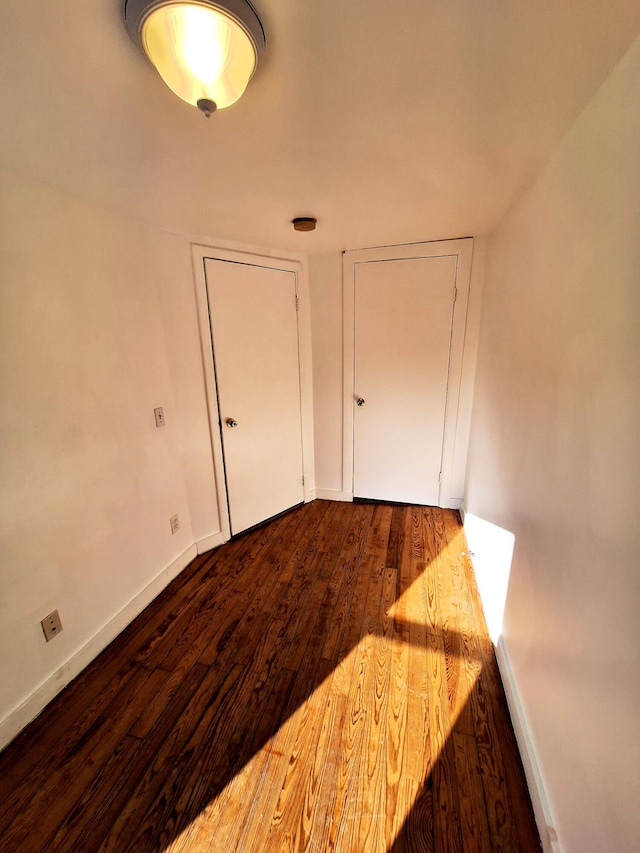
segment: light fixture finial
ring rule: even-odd
[[[203,113],[206,118],[208,118],[216,111],[217,107],[216,103],[208,99],[199,99],[196,104],[199,110]]]

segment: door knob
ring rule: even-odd
[[[226,421],[226,425],[231,428],[237,427],[238,423],[232,418],[227,418]]]
[[[361,407],[366,404],[364,403],[366,402],[364,398],[359,397],[358,399],[357,397],[357,404],[360,408]]]

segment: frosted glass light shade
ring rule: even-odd
[[[126,24],[131,36],[141,47],[169,88],[187,103],[198,106],[209,116],[207,105],[212,110],[230,106],[240,98],[256,68],[259,54],[264,47],[264,30],[249,0],[125,0],[124,12]]]
[[[204,6],[177,3],[158,8],[149,15],[143,24],[141,36],[145,51],[165,82],[174,93],[187,102],[195,106],[200,99],[212,100],[219,109],[233,104],[243,93],[256,67],[256,55],[252,42],[242,28],[233,20],[218,10]]]

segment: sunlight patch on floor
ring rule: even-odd
[[[188,827],[166,848],[166,853],[181,853],[209,848],[215,840],[216,849],[254,850],[252,834],[260,828],[263,817],[271,822],[264,851],[316,849],[318,839],[336,851],[347,853],[352,837],[367,838],[371,851],[387,851],[400,833],[467,700],[474,684],[472,677],[460,680],[456,701],[451,707],[446,682],[447,661],[441,645],[418,646],[396,636],[366,635],[288,719]],[[401,611],[406,618],[414,594],[407,589]],[[442,686],[437,695],[432,694],[434,680]],[[251,813],[247,815],[246,804],[251,803]]]
[[[397,569],[380,567],[380,605],[366,613],[360,640],[266,742],[186,830],[166,850],[172,852],[208,849],[213,840],[217,849],[254,850],[257,843],[263,851],[324,850],[352,853],[354,843],[366,843],[367,853],[383,853],[392,849],[467,706],[482,668],[481,657],[467,626],[473,623],[470,600],[461,593],[467,588],[463,555],[463,531],[442,545],[433,562],[413,564],[414,579],[396,600]]]

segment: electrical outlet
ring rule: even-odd
[[[58,611],[54,609],[54,611],[42,620],[41,619],[41,624],[45,638],[47,642],[51,641],[54,637],[62,631],[62,625]]]
[[[163,427],[165,424],[165,420],[164,416],[163,407],[154,408],[154,412],[156,427]]]
[[[175,513],[170,519],[171,532],[173,534],[177,533],[180,528],[179,515]]]

